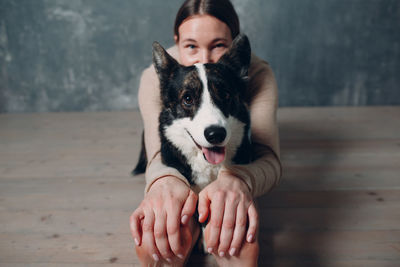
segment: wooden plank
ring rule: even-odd
[[[26,208],[26,206],[44,209],[56,209],[54,208],[66,209],[83,206],[89,206],[95,208],[113,208],[124,207],[128,201],[139,203],[143,196],[144,183],[144,176],[137,176],[135,177],[72,177],[64,179],[46,178],[17,178],[2,179],[0,190],[0,206],[2,209],[15,210],[20,210]],[[363,205],[370,207],[390,206],[395,205],[400,202],[400,194],[398,190],[375,190],[343,190],[309,191],[275,190],[264,196],[259,199],[260,206],[266,208],[284,208],[288,207],[299,208],[325,208],[338,207],[357,208]],[[62,188],[62,190],[54,190],[57,188]]]
[[[261,261],[267,257],[276,260],[296,260],[318,262],[325,266],[324,262],[347,261],[362,261],[377,260],[395,262],[399,262],[399,251],[400,231],[371,231],[367,233],[363,231],[334,231],[312,232],[286,232],[273,232],[268,236],[262,237],[260,241],[261,247]],[[115,262],[120,264],[131,263],[138,264],[134,257],[133,244],[127,235],[98,235],[88,234],[84,235],[74,234],[70,235],[50,236],[39,234],[28,235],[11,233],[13,234],[0,234],[0,249],[2,256],[0,262],[17,263],[39,263],[48,261],[53,262],[78,264],[95,263],[101,264],[110,263],[110,259],[117,258]]]
[[[373,259],[365,260],[334,260],[326,261],[322,259],[317,258],[312,260],[296,259],[279,259],[273,260],[265,259],[265,260],[261,258],[259,261],[259,266],[276,267],[290,267],[307,266],[311,267],[313,266],[317,267],[321,266],[328,267],[399,267],[400,262],[396,260],[377,260]]]
[[[127,179],[122,181],[105,181],[99,178],[97,182],[86,179],[78,184],[72,182],[64,183],[60,180],[54,180],[54,184],[47,180],[29,184],[23,183],[3,183],[0,202],[0,224],[2,228],[1,232],[41,232],[49,234],[94,232],[99,233],[128,233],[128,217],[140,202],[143,196],[143,180],[139,189]],[[300,192],[286,192],[276,191],[258,200],[263,231],[271,229],[296,230],[354,230],[399,229],[400,213],[398,209],[399,197],[399,191],[376,191]],[[62,191],[50,190],[64,186]],[[22,201],[20,195],[24,196]]]
[[[387,107],[309,107],[287,108],[280,108],[278,111],[278,119],[280,126],[280,134],[281,140],[350,140],[381,139],[398,139],[400,135],[400,126],[397,122],[400,115],[400,108],[397,106]]]
[[[372,149],[366,153],[362,151],[340,152],[340,150],[324,150],[320,148],[313,151],[304,152],[300,149],[294,150],[287,150],[282,152],[282,160],[284,169],[281,189],[315,190],[340,189],[367,189],[376,187],[382,189],[387,189],[393,187],[399,188],[400,179],[398,175],[400,166],[400,149],[387,144],[387,152],[378,152]],[[78,146],[74,148],[49,152],[46,148],[34,150],[43,152],[38,155],[34,152],[20,154],[15,152],[0,155],[0,176],[4,178],[17,178],[21,177],[44,178],[48,177],[65,179],[70,177],[83,176],[110,177],[115,176],[128,177],[135,163],[137,156],[133,149],[128,149],[118,146],[111,149],[82,148]]]
[[[382,259],[400,262],[400,253],[399,249],[400,235],[400,231],[393,231],[388,230],[384,231],[318,231],[296,232],[289,231],[274,233],[269,237],[266,235],[261,238],[260,243],[266,248],[264,256],[273,253],[274,257],[280,258],[315,259],[321,258],[322,262],[328,262],[332,260],[359,260]]]
[[[384,206],[389,207],[396,207],[400,202],[400,192],[397,190],[384,190],[362,191],[343,190],[321,191],[287,191],[275,190],[259,198],[257,202],[261,209],[276,208],[308,208],[312,209],[317,208],[338,208],[345,207],[349,209],[357,209],[363,206],[368,207],[380,207]]]
[[[47,262],[69,264],[79,264],[82,266],[90,263],[93,264],[121,263],[138,265],[134,250],[134,244],[128,234],[121,234],[118,235],[105,233],[97,235],[89,234],[69,234],[49,235],[40,233],[36,234],[14,233],[0,233],[0,249],[1,253],[0,264],[5,263],[38,263]]]
[[[110,259],[109,258],[109,262],[101,263],[72,263],[50,262],[40,262],[36,263],[24,262],[0,262],[2,266],[13,267],[44,267],[42,266],[51,267],[74,267],[78,266],[93,267],[99,266],[108,265],[112,264],[113,267],[126,267],[139,266],[141,265],[137,262],[133,263],[135,264],[129,263],[116,263],[118,262],[118,258],[114,257]]]
[[[75,209],[80,210],[85,207],[91,207],[95,209],[117,209],[138,204],[143,198],[145,182],[143,176],[138,176],[137,178],[113,177],[104,178],[100,177],[75,177],[64,179],[57,179],[49,178],[37,179],[24,178],[17,179],[11,178],[2,180],[0,191],[0,210],[23,210],[29,208],[40,210],[63,209]]]
[[[285,168],[279,187],[275,190],[296,191],[306,191],[315,190],[319,191],[340,190],[386,190],[395,189],[399,191],[400,187],[399,170],[373,169],[358,169],[347,170],[337,169],[307,168],[306,170],[302,169],[293,169]]]
[[[110,263],[65,263],[55,262],[26,263],[4,262],[2,264],[3,266],[14,267],[24,267],[28,266],[33,267],[74,267],[79,266],[92,267],[112,264],[112,266],[120,267],[129,266],[140,266],[138,262],[133,263],[118,263],[118,258],[113,258],[109,259]],[[328,267],[398,267],[400,262],[395,260],[377,260],[372,259],[368,260],[332,260],[328,262],[323,261],[323,266]],[[259,260],[259,266],[281,267],[316,266],[322,266],[321,260],[316,259],[314,260],[292,259],[263,259],[266,258],[262,256]],[[214,267],[218,266],[212,256],[196,255],[193,255],[186,266],[201,266]]]
[[[121,266],[138,264],[129,232],[128,217],[143,197],[144,180],[142,176],[132,177],[128,176],[138,155],[142,125],[138,112],[15,114],[0,114],[0,266],[95,266],[113,263]],[[400,107],[348,108],[286,108],[279,111],[280,132],[284,174],[281,185],[274,191],[258,200],[261,218],[261,266],[400,266],[400,214],[398,207],[400,203],[400,124],[390,123],[399,120]],[[196,266],[202,262],[212,266],[214,262],[212,258],[194,255],[190,265]]]
[[[131,206],[125,204],[124,208],[118,209],[95,209],[85,205],[74,209],[59,209],[55,210],[31,209],[18,210],[14,211],[6,210],[0,211],[0,221],[1,229],[0,233],[12,232],[35,233],[46,233],[47,235],[68,233],[79,233],[83,234],[94,233],[110,233],[125,234],[129,235],[129,217],[136,207],[133,203]],[[303,208],[261,209],[260,214],[261,217],[260,224],[261,233],[272,230],[293,231],[298,231],[302,230],[307,231],[360,230],[364,231],[383,230],[400,230],[400,212],[394,207],[387,207],[383,205],[382,207],[370,207],[364,206],[357,208],[348,208],[344,207],[336,208]]]

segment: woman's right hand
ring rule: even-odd
[[[185,228],[196,209],[198,197],[185,183],[174,177],[168,176],[159,179],[155,181],[139,206],[133,213],[130,218],[130,224],[131,232],[137,246],[141,246],[145,242],[149,254],[156,261],[160,260],[160,256],[169,262],[172,262],[174,256],[183,259],[188,252],[190,246],[184,246],[181,243],[181,223]]]

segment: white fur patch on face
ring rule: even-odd
[[[193,122],[188,129],[195,141],[200,145],[204,147],[212,147],[213,145],[209,143],[206,139],[204,135],[204,130],[208,127],[213,125],[222,127],[226,129],[227,133],[225,141],[220,145],[225,146],[229,139],[231,135],[228,118],[224,116],[221,110],[213,103],[208,87],[208,83],[204,66],[203,64],[195,64],[201,81],[203,86],[203,90],[202,95],[201,104],[198,111],[193,119]]]
[[[205,129],[210,126],[219,126],[225,128],[227,135],[221,146],[225,146],[226,154],[223,164],[231,164],[231,160],[234,156],[243,139],[245,128],[245,124],[241,122],[237,119],[231,116],[225,117],[221,110],[214,104],[208,88],[208,84],[204,64],[195,64],[203,86],[203,90],[201,98],[201,103],[193,119],[188,117],[174,120],[172,124],[164,128],[166,137],[178,148],[187,159],[195,176],[196,184],[206,184],[216,178],[219,169],[222,165],[212,165],[205,160],[202,152],[194,142],[203,147],[209,148],[214,146],[207,141],[204,134]]]

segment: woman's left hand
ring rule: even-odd
[[[202,190],[199,195],[199,202],[198,209],[200,222],[205,222],[210,214],[210,218],[205,231],[205,237],[208,253],[218,253],[219,256],[224,256],[228,253],[232,256],[237,254],[240,249],[246,235],[246,242],[254,242],[258,226],[258,214],[254,202],[247,184],[242,180],[225,171],[219,173],[218,179],[211,183]],[[247,226],[247,220],[249,220],[249,224]]]

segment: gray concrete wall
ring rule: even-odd
[[[150,1],[110,0],[0,0],[0,112],[82,111],[101,110],[123,110],[137,107],[137,89],[142,69],[151,63],[151,44],[155,39],[167,47],[173,44],[172,33],[173,20],[182,0],[156,0]],[[242,31],[250,37],[253,49],[257,55],[269,61],[275,71],[279,87],[281,106],[379,105],[400,105],[400,0],[386,0],[233,0],[242,24]]]

